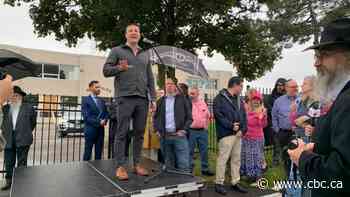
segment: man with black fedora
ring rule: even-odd
[[[32,105],[28,103],[24,103],[23,98],[27,95],[19,86],[13,86],[13,93],[10,99],[8,104],[3,107],[3,112],[4,114],[3,119],[2,130],[6,143],[4,154],[4,158],[6,174],[5,176],[6,180],[6,184],[0,189],[5,190],[11,188],[11,182],[12,178],[13,170],[16,164],[16,156],[17,158],[17,166],[26,166],[29,149],[33,141],[33,137],[32,132],[36,126],[36,113]]]
[[[317,91],[320,97],[322,105],[321,112],[321,116],[318,120],[315,128],[309,128],[313,133],[314,143],[304,144],[302,140],[298,140],[297,148],[288,150],[289,155],[291,159],[299,168],[300,174],[304,184],[311,190],[312,196],[322,197],[323,196],[350,196],[350,18],[340,18],[326,25],[321,35],[321,40],[319,44],[306,48],[315,50],[315,66],[318,74]]]

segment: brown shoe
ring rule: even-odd
[[[11,185],[12,181],[10,178],[10,180],[6,179],[6,184],[2,187],[1,188],[2,191],[9,190],[10,189],[12,184]]]
[[[1,186],[1,190],[4,191],[9,190],[11,188],[11,184],[7,183],[2,187]]]
[[[143,167],[141,165],[137,164],[134,169],[135,169],[135,173],[140,176],[148,176],[149,174],[147,170]]]
[[[125,168],[123,167],[118,167],[116,171],[116,176],[119,180],[123,181],[124,180],[128,180],[128,174]]]

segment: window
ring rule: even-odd
[[[66,80],[64,79],[71,80],[79,80],[80,68],[81,67],[73,65],[69,65],[51,64],[44,63],[42,64],[37,64],[39,73],[37,76],[38,78],[47,79],[59,79]]]
[[[59,65],[49,64],[43,64],[43,74],[44,78],[53,78],[57,79],[58,78],[59,70]]]
[[[190,87],[194,87],[195,86],[201,89],[212,89],[216,90],[218,87],[218,80],[216,79],[205,80],[203,79],[189,78],[191,79],[187,79],[187,82]]]
[[[78,97],[74,96],[61,96],[61,103],[70,104],[77,104],[78,102]]]
[[[80,70],[79,66],[65,65],[60,65],[60,79],[78,80],[79,80],[79,76]]]
[[[62,109],[66,109],[71,110],[71,109],[79,107],[78,102],[78,97],[74,96],[61,96],[61,107]]]

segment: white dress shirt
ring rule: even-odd
[[[20,109],[22,103],[21,102],[14,104],[10,104],[10,110],[12,117],[13,129],[17,128],[16,127],[17,120]]]

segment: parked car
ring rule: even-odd
[[[69,134],[80,134],[80,135],[84,133],[84,122],[80,111],[76,111],[78,112],[74,112],[64,113],[62,117],[60,118],[59,119],[56,130],[57,132],[59,137],[65,137]]]

